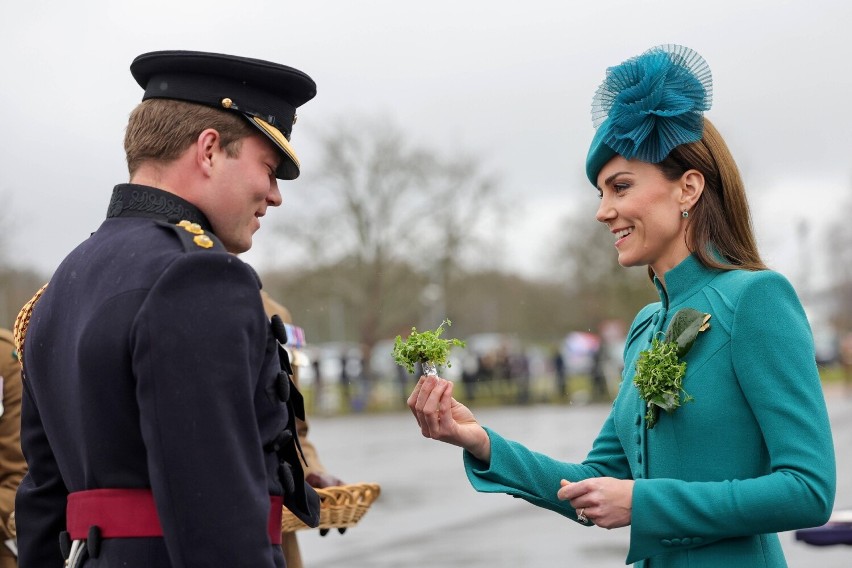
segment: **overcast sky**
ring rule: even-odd
[[[594,215],[593,189],[583,177],[584,158],[591,138],[590,101],[607,68],[656,44],[679,43],[692,47],[706,58],[714,74],[714,104],[708,114],[726,138],[746,178],[761,248],[769,263],[796,280],[804,267],[825,268],[817,250],[804,265],[798,228],[803,220],[810,224],[809,242],[817,242],[852,193],[852,33],[852,1],[724,0],[693,2],[682,0],[506,1],[496,0],[347,0],[202,2],[193,0],[51,1],[5,2],[0,11],[0,109],[3,135],[0,156],[0,205],[12,212],[14,263],[51,273],[63,256],[101,223],[113,185],[127,180],[121,139],[128,114],[143,94],[127,70],[134,56],[152,50],[187,49],[232,53],[285,63],[308,72],[318,83],[318,97],[301,109],[293,140],[303,164],[303,180],[282,183],[285,205],[265,218],[289,221],[286,202],[310,199],[309,179],[316,154],[312,134],[351,112],[392,118],[410,133],[411,140],[447,152],[462,151],[479,156],[489,169],[500,173],[509,200],[518,206],[512,222],[503,227],[503,265],[532,275],[545,273],[554,236],[572,230],[559,221],[580,204]],[[271,258],[261,230],[249,259],[261,266]]]

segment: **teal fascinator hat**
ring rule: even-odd
[[[703,112],[710,108],[712,100],[712,76],[708,64],[698,53],[687,47],[669,44],[655,47],[614,67],[608,68],[604,80],[595,93],[592,105],[592,119],[596,132],[587,156],[586,173],[592,184],[596,186],[598,173],[608,161],[617,155],[650,163],[660,163],[676,146],[700,140],[703,134]]]

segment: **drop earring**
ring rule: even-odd
[[[687,217],[688,219],[689,214],[687,210],[683,210],[681,214],[682,218],[686,219]]]

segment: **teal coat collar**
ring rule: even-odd
[[[675,307],[687,302],[694,294],[698,292],[722,271],[718,269],[707,267],[700,262],[696,255],[691,254],[679,264],[665,273],[666,288],[664,288],[661,281],[655,276],[654,283],[658,291],[663,308],[667,310],[671,307]]]

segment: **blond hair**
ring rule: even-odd
[[[237,157],[240,149],[240,143],[243,138],[256,132],[242,116],[199,104],[169,99],[148,99],[139,104],[131,113],[125,133],[124,144],[129,173],[132,178],[141,164],[147,161],[166,163],[176,160],[198,137],[201,132],[208,128],[216,129],[220,136],[220,145],[226,152],[229,157]]]

